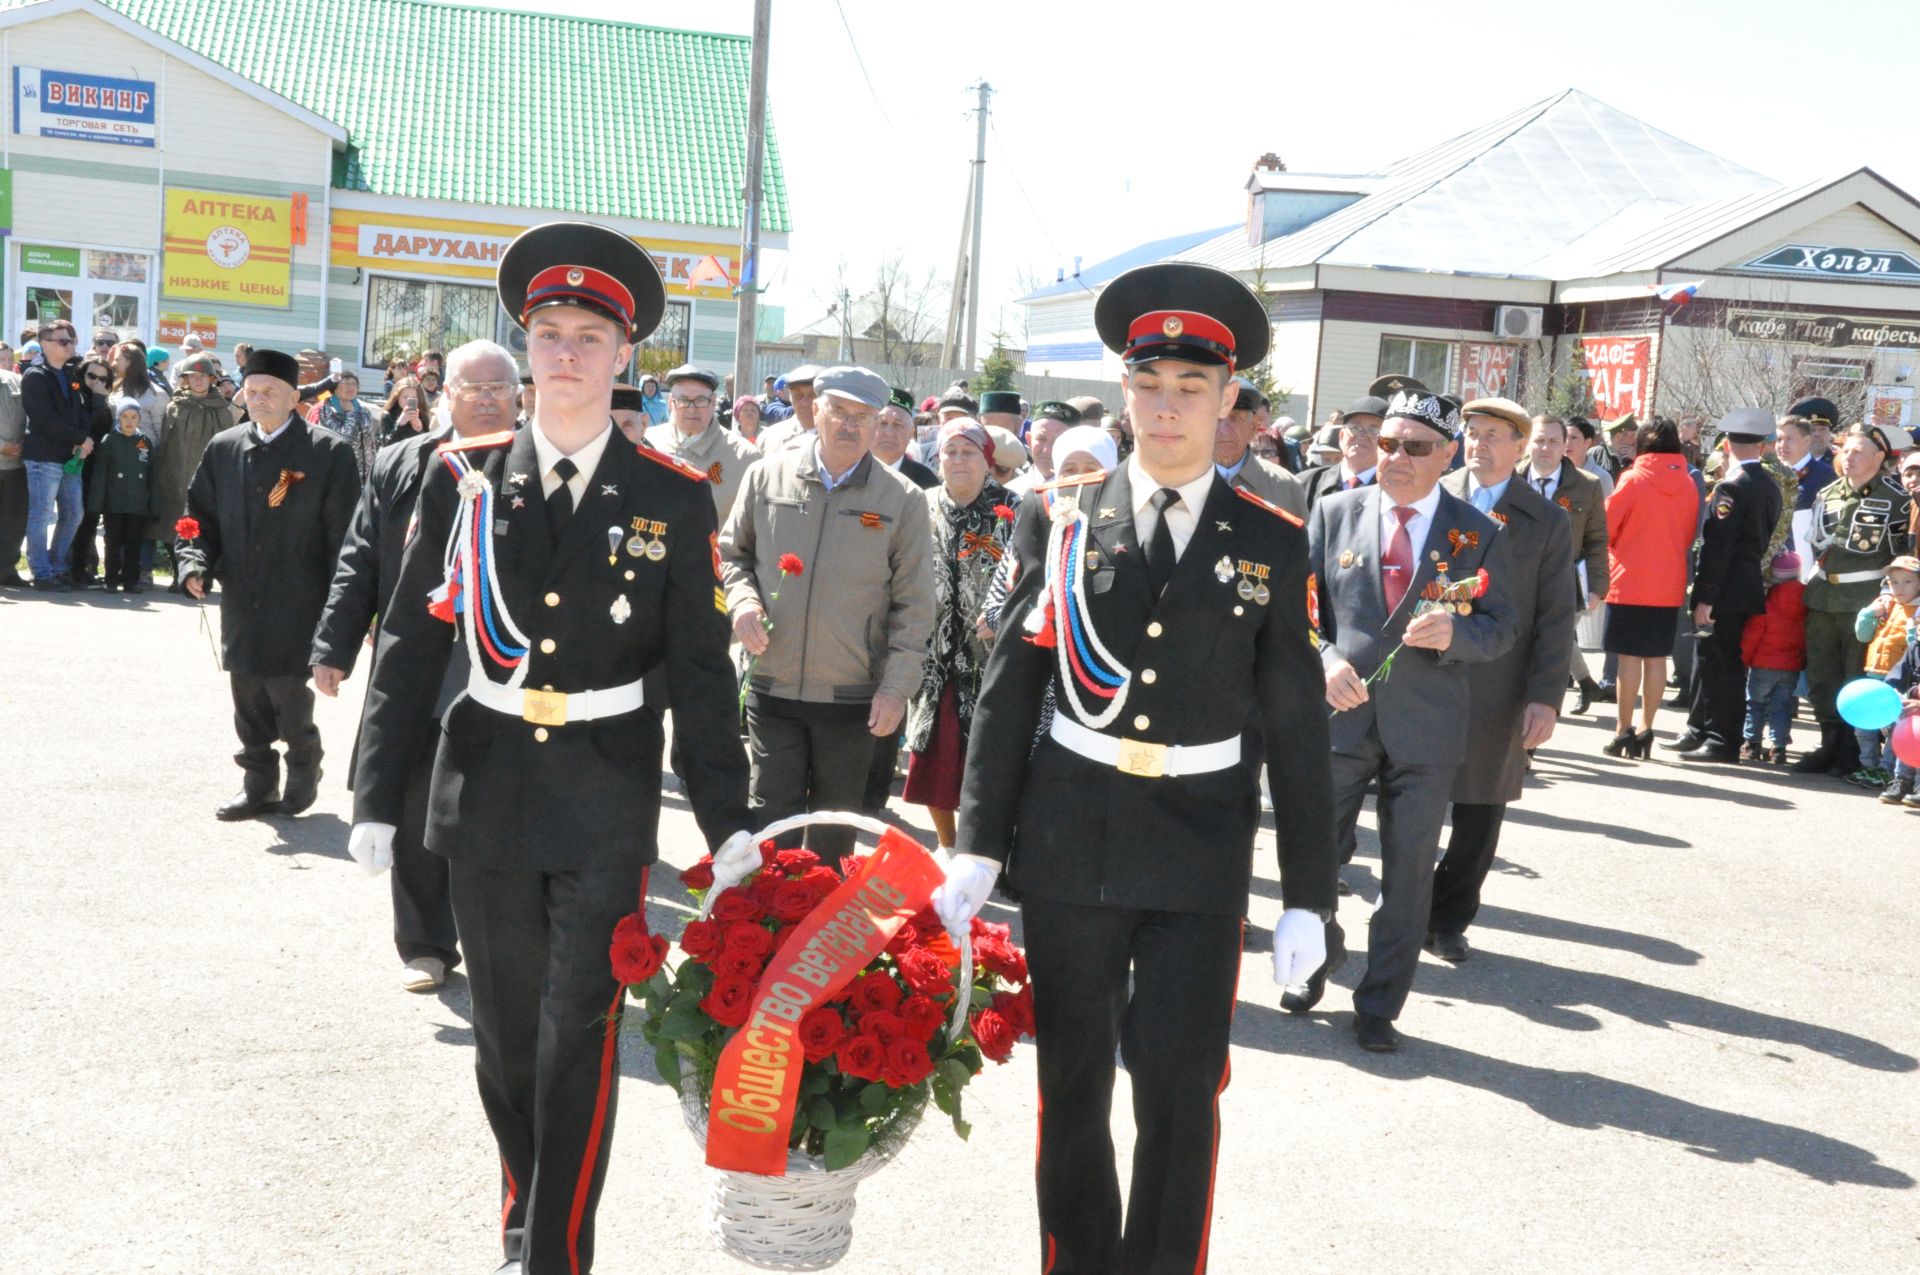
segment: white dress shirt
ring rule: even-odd
[[[1525,473],[1527,483],[1549,500],[1554,499],[1560,480],[1560,470],[1557,465],[1546,475],[1538,475],[1529,466]]]
[[[1412,504],[1417,513],[1406,524],[1412,551],[1412,558],[1416,572],[1441,494],[1440,488],[1436,485],[1427,495]],[[1393,513],[1395,503],[1382,490],[1380,502],[1380,547],[1383,557],[1390,546],[1399,521]]]
[[[1194,533],[1198,517],[1217,475],[1216,467],[1210,463],[1198,477],[1175,489],[1181,497],[1179,502],[1169,505],[1166,514],[1177,561]],[[1150,541],[1161,513],[1152,505],[1152,498],[1163,484],[1147,473],[1136,455],[1128,460],[1136,536],[1143,547]]]
[[[270,444],[283,433],[292,422],[294,418],[294,414],[290,414],[280,424],[271,431],[264,430],[258,421],[253,423],[256,440],[263,445]]]
[[[607,427],[591,441],[569,456],[576,468],[576,473],[567,482],[574,509],[579,509],[589,488],[591,477],[614,431],[610,420]],[[529,425],[540,470],[543,495],[550,500],[562,481],[552,470],[563,455],[536,425]]]

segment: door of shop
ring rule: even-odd
[[[136,337],[153,342],[153,257],[150,253],[19,242],[7,266],[12,283],[7,300],[7,334],[56,319],[67,319],[75,324],[84,351],[94,330],[107,327],[123,338]]]

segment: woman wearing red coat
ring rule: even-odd
[[[1689,551],[1696,537],[1702,501],[1689,469],[1676,426],[1663,418],[1639,427],[1635,458],[1607,502],[1610,566],[1603,648],[1618,657],[1616,735],[1602,750],[1611,757],[1647,757],[1653,738],[1653,720],[1660,704],[1677,630],[1678,612],[1687,597]],[[1635,696],[1640,695],[1641,730],[1633,731]]]

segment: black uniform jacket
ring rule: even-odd
[[[465,446],[466,457],[496,492],[490,537],[503,604],[528,639],[526,688],[571,692],[619,688],[664,665],[693,812],[712,846],[749,825],[727,617],[716,605],[715,511],[704,477],[658,455],[610,440],[558,544],[551,539],[531,426],[507,441]],[[482,867],[550,871],[594,869],[656,860],[662,727],[656,707],[547,728],[481,705],[463,692],[441,720],[426,839],[435,853]],[[437,458],[422,481],[417,520],[379,635],[356,772],[355,820],[399,824],[415,736],[431,716],[452,645],[465,639],[428,611],[429,594],[443,583],[443,556],[459,499],[452,471]],[[627,550],[636,522],[664,524],[665,555],[657,560]],[[460,624],[475,618],[478,591],[469,591]],[[477,673],[504,683],[505,671],[491,666]]]
[[[1312,467],[1299,475],[1309,510],[1323,497],[1344,490],[1344,472],[1338,462],[1330,465]],[[1369,477],[1364,486],[1374,486],[1377,482],[1377,469],[1373,477]]]
[[[182,575],[210,574],[221,583],[222,658],[228,672],[262,676],[307,675],[312,635],[327,599],[335,560],[359,498],[358,466],[350,443],[293,415],[271,443],[261,443],[251,423],[218,432],[208,444],[188,488],[186,512],[200,524],[199,538],[175,545]],[[277,508],[268,502],[284,470],[289,474],[284,500]]]
[[[1711,605],[1719,617],[1757,614],[1765,609],[1765,575],[1762,560],[1782,509],[1783,497],[1779,487],[1757,462],[1741,463],[1738,473],[1719,484],[1708,499],[1692,593],[1693,605]]]
[[[1285,906],[1331,909],[1336,865],[1325,687],[1308,615],[1305,535],[1297,521],[1242,496],[1216,475],[1191,539],[1158,601],[1152,597],[1134,521],[1128,464],[1097,480],[1058,488],[1089,515],[1086,614],[1107,650],[1132,673],[1126,706],[1104,734],[1166,745],[1211,743],[1241,735],[1254,705],[1263,726],[1274,809]],[[1245,764],[1185,777],[1140,778],[1071,752],[1047,736],[1030,748],[1047,687],[1054,684],[1058,713],[1069,713],[1054,651],[1029,641],[1023,623],[1042,598],[1049,515],[1041,498],[1022,501],[1011,543],[1019,569],[975,709],[959,811],[958,850],[1007,862],[1010,882],[1020,893],[1065,902],[1241,916],[1246,906],[1260,805],[1255,774]],[[1241,562],[1267,567],[1268,604],[1239,597]]]

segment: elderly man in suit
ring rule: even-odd
[[[1309,510],[1328,494],[1370,486],[1377,482],[1378,451],[1377,440],[1388,405],[1385,399],[1370,394],[1353,402],[1342,413],[1339,428],[1340,459],[1335,463],[1310,470],[1300,478]]]
[[[1566,512],[1570,525],[1571,544],[1575,563],[1576,621],[1581,610],[1596,611],[1604,604],[1609,567],[1605,494],[1598,479],[1577,465],[1568,453],[1570,441],[1579,434],[1559,416],[1533,416],[1520,475],[1529,487]],[[1579,697],[1572,711],[1583,714],[1602,694],[1588,667],[1576,634],[1570,644],[1570,669],[1578,680]]]
[[[1371,783],[1379,781],[1381,896],[1369,926],[1368,967],[1354,994],[1356,1035],[1362,1048],[1381,1053],[1399,1048],[1394,1024],[1410,992],[1429,914],[1437,842],[1459,763],[1467,748],[1470,716],[1469,666],[1498,658],[1513,644],[1515,621],[1505,552],[1496,522],[1438,485],[1458,446],[1459,410],[1454,401],[1421,390],[1395,395],[1380,433],[1379,485],[1331,495],[1315,505],[1309,524],[1309,568],[1316,583],[1331,726],[1336,827],[1344,857],[1351,855],[1359,811]],[[1326,962],[1302,985],[1283,994],[1282,1007],[1297,1014],[1310,1010],[1346,957],[1342,928],[1329,921]],[[1485,570],[1485,590],[1471,601],[1453,597]]]
[[[1305,494],[1299,480],[1280,465],[1263,459],[1254,453],[1251,444],[1258,430],[1258,409],[1267,402],[1261,392],[1244,378],[1236,377],[1233,382],[1237,390],[1234,407],[1216,426],[1213,459],[1220,476],[1233,486],[1247,490],[1299,519],[1304,519],[1307,509]]]
[[[1533,425],[1521,405],[1500,397],[1471,401],[1462,408],[1466,467],[1442,478],[1440,486],[1500,523],[1516,632],[1514,643],[1500,658],[1469,666],[1471,744],[1453,780],[1451,837],[1435,874],[1427,946],[1440,958],[1458,963],[1470,955],[1464,932],[1478,911],[1480,893],[1495,854],[1507,804],[1520,798],[1529,752],[1551,737],[1566,684],[1576,610],[1576,583],[1567,510],[1514,470]]]

